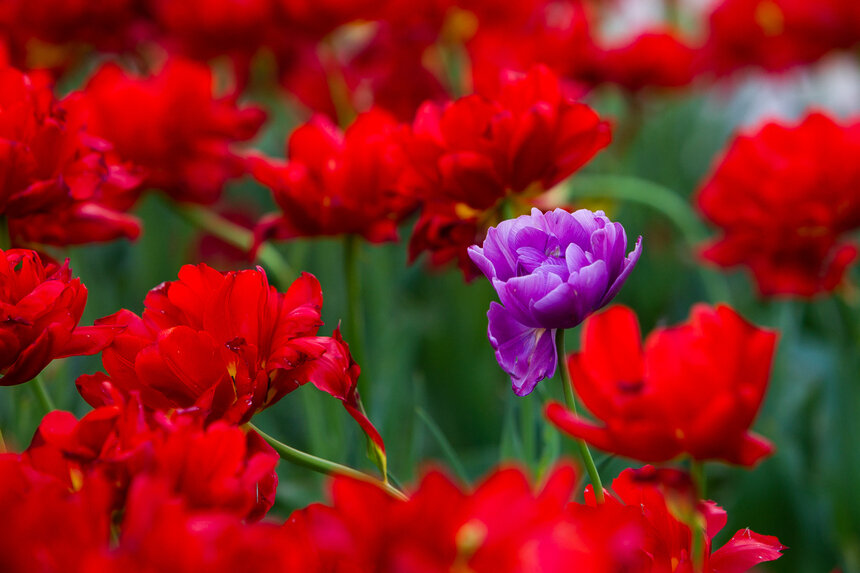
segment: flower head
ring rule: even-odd
[[[399,125],[390,115],[378,109],[360,115],[343,133],[323,116],[317,115],[308,123],[296,129],[289,138],[287,153],[289,160],[286,164],[263,157],[249,157],[250,169],[255,178],[271,189],[275,200],[283,212],[259,226],[264,237],[274,235],[280,238],[357,234],[375,243],[397,240],[397,225],[414,208],[414,202],[396,191],[405,166],[405,158],[398,141]]]
[[[25,74],[13,68],[0,66],[0,216],[7,218],[10,238],[17,245],[34,243],[57,245],[80,244],[97,241],[110,241],[121,237],[135,239],[140,232],[139,220],[125,213],[138,196],[135,188],[140,180],[134,169],[120,162],[115,156],[110,143],[95,137],[74,118],[69,116],[65,107],[56,101],[50,85],[41,74]]]
[[[700,305],[694,308],[689,322],[675,327],[657,329],[647,338],[643,350],[635,313],[626,307],[615,307],[591,318],[584,325],[582,351],[571,355],[568,362],[574,387],[589,411],[603,423],[599,426],[568,411],[558,403],[547,407],[547,416],[560,429],[605,451],[649,462],[663,462],[686,452],[697,460],[719,459],[745,466],[752,466],[774,449],[769,442],[749,431],[765,393],[776,341],[775,333],[755,327],[727,306],[710,307]]]
[[[207,65],[180,58],[170,58],[156,74],[142,77],[127,72],[115,64],[106,64],[99,69],[80,92],[73,94],[67,102],[71,113],[86,125],[89,132],[112,141],[118,153],[147,170],[145,186],[161,189],[177,201],[211,204],[218,199],[226,182],[245,173],[244,161],[233,149],[234,144],[252,138],[264,122],[266,114],[258,107],[238,107],[235,94],[225,97],[217,97],[213,94],[215,79]]]
[[[857,255],[857,247],[849,238],[851,233],[860,227],[860,167],[854,159],[860,152],[860,122],[856,121],[841,125],[823,113],[812,113],[795,126],[771,121],[756,132],[737,136],[698,193],[698,207],[707,219],[720,229],[721,235],[705,247],[703,257],[721,267],[745,266],[751,271],[760,293],[765,296],[782,295],[808,297],[833,290],[839,286],[848,267]]]
[[[78,327],[86,303],[87,291],[79,279],[73,279],[67,263],[61,266],[51,262],[44,262],[35,251],[19,249],[0,251],[0,376],[0,385],[7,386],[21,384],[34,378],[54,359],[68,356],[92,354],[100,351],[110,343],[118,329],[110,326]]]
[[[141,317],[125,309],[99,320],[98,324],[122,325],[126,328],[103,353],[103,364],[109,375],[81,376],[77,382],[81,394],[93,406],[105,405],[106,399],[103,382],[109,381],[121,393],[139,392],[142,405],[151,410],[169,410],[195,407],[209,413],[209,422],[220,419],[244,424],[256,412],[269,406],[308,380],[295,377],[305,362],[321,355],[325,348],[298,344],[306,338],[315,338],[321,323],[322,292],[319,283],[312,275],[302,274],[285,293],[276,292],[261,269],[221,273],[203,264],[196,266],[187,265],[180,270],[178,280],[164,283],[149,292],[144,302],[145,309]]]
[[[499,220],[504,202],[528,205],[543,192],[558,184],[578,170],[611,142],[610,126],[586,105],[570,99],[557,76],[548,68],[538,65],[527,74],[505,73],[495,94],[472,94],[443,106],[427,102],[418,112],[404,147],[410,159],[410,168],[405,176],[404,188],[423,202],[422,212],[411,239],[410,258],[414,259],[424,251],[430,251],[432,264],[440,264],[455,258],[469,278],[477,274],[466,253],[468,247],[482,239],[488,227]]]
[[[511,375],[514,391],[519,395],[529,394],[539,381],[554,374],[557,360],[554,342],[555,330],[575,327],[591,313],[605,305],[617,294],[641,254],[641,236],[632,252],[627,255],[627,236],[622,226],[609,220],[601,211],[593,212],[584,209],[571,213],[561,209],[546,213],[533,209],[531,214],[502,222],[495,228],[490,228],[482,247],[471,246],[468,255],[493,284],[502,304],[492,302],[488,313],[489,323],[488,334],[501,367]]]

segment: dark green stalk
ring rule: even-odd
[[[57,410],[48,392],[40,375],[38,375],[29,383],[39,401],[46,413],[47,413]]]
[[[558,329],[556,335],[556,350],[558,358],[558,368],[564,392],[565,400],[568,409],[576,415],[577,411],[569,370],[566,365],[565,356],[564,329]],[[581,457],[594,489],[594,493],[598,503],[603,503],[605,499],[603,489],[602,482],[589,449],[585,441],[576,439]]]

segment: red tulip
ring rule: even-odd
[[[696,71],[695,64],[698,51],[672,30],[651,30],[638,35],[623,45],[603,49],[595,56],[594,71],[597,79],[618,85],[629,91],[639,91],[649,87],[664,88],[678,88],[686,86],[692,82]]]
[[[3,509],[4,520],[0,520],[0,570],[10,573],[28,573],[34,571],[57,573],[84,573],[94,570],[87,567],[87,557],[107,546],[110,536],[110,483],[94,479],[81,489],[71,490],[62,482],[49,475],[40,474],[16,454],[0,454],[0,505]]]
[[[343,134],[323,116],[316,116],[311,122],[300,127],[290,136],[288,148],[288,162],[284,164],[261,158],[250,159],[252,173],[259,181],[270,188],[283,213],[271,219],[259,230],[262,235],[274,235],[280,238],[329,235],[358,234],[375,243],[397,240],[397,225],[414,208],[414,201],[405,198],[399,191],[400,179],[405,167],[405,158],[398,138],[399,126],[392,117],[382,111],[373,111],[360,115]]]
[[[134,398],[95,409],[79,421],[69,412],[55,411],[44,417],[24,457],[32,467],[65,483],[71,489],[79,489],[86,482],[101,478],[114,488],[113,505],[118,511],[124,507],[129,486],[143,475],[164,483],[172,496],[181,497],[188,508],[197,511],[219,511],[252,521],[260,520],[272,506],[278,479],[274,469],[279,459],[277,453],[257,434],[219,421],[204,427],[204,416],[195,411],[171,416],[146,416]]]
[[[5,252],[0,249],[0,375],[0,386],[10,386],[27,382],[39,374],[52,360],[69,356],[95,354],[108,345],[119,329],[112,326],[78,327],[86,303],[87,291],[79,279],[72,279],[68,262],[61,266],[51,262],[45,263],[35,251],[14,249]]]
[[[776,342],[776,334],[748,323],[728,306],[709,307],[697,305],[687,323],[671,328],[659,328],[648,337],[643,348],[635,314],[629,308],[617,306],[590,318],[584,324],[582,350],[569,356],[568,361],[574,388],[587,408],[600,421],[599,425],[572,413],[556,402],[547,407],[546,416],[561,430],[606,451],[644,461],[658,462],[668,460],[685,453],[698,460],[717,459],[750,467],[773,451],[772,444],[748,431],[764,397]]]
[[[235,143],[251,139],[265,121],[265,113],[256,107],[238,108],[234,97],[216,98],[213,94],[214,80],[210,69],[206,65],[175,58],[169,60],[157,74],[145,77],[137,77],[112,64],[102,66],[68,105],[91,133],[110,140],[120,154],[145,168],[148,172],[145,182],[147,186],[161,189],[179,201],[209,204],[218,199],[226,182],[244,174],[244,162],[232,148]]]
[[[521,470],[511,468],[495,471],[471,491],[464,491],[442,472],[432,471],[426,475],[407,501],[394,499],[376,486],[346,478],[336,478],[332,485],[332,507],[314,505],[293,514],[284,527],[291,537],[300,537],[306,550],[316,555],[329,568],[323,570],[438,572],[456,570],[460,567],[478,573],[498,573],[528,570],[569,571],[570,561],[558,569],[536,568],[538,562],[546,557],[538,554],[537,548],[548,552],[564,547],[566,531],[563,522],[564,508],[575,487],[575,475],[570,467],[554,470],[543,487],[535,491]]]
[[[860,39],[860,29],[845,16],[851,5],[855,3],[851,0],[827,0],[811,3],[801,0],[724,0],[716,4],[708,19],[708,36],[705,50],[710,66],[720,74],[748,66],[758,66],[770,71],[782,71],[795,66],[814,62],[833,50],[849,48]]]
[[[769,122],[756,132],[737,136],[698,193],[697,201],[702,214],[722,231],[722,236],[708,245],[701,256],[722,267],[745,266],[751,271],[761,294],[765,296],[788,295],[808,297],[839,287],[847,267],[857,256],[857,245],[848,239],[860,226],[860,166],[854,159],[860,152],[860,122],[840,124],[822,113],[812,113],[796,124]]]
[[[712,551],[712,540],[727,523],[727,515],[723,509],[711,501],[699,501],[688,475],[678,470],[660,469],[646,466],[640,469],[627,468],[612,483],[612,492],[607,491],[605,504],[597,504],[590,485],[586,490],[586,506],[571,506],[570,512],[577,518],[593,525],[601,518],[617,519],[622,516],[629,522],[638,523],[645,535],[642,540],[639,557],[641,561],[629,570],[646,572],[663,571],[694,573],[694,545],[690,524],[695,524],[696,534],[703,537],[701,561],[704,573],[745,572],[760,563],[778,559],[785,548],[776,537],[757,534],[747,529],[739,531],[721,548]]]
[[[359,371],[337,329],[332,337],[315,336],[321,324],[322,291],[316,278],[304,272],[283,295],[270,285],[263,269],[222,273],[202,264],[183,266],[176,281],[162,283],[146,296],[142,317],[125,309],[97,321],[100,325],[122,326],[126,328],[103,353],[103,364],[108,374],[85,375],[78,378],[77,387],[86,401],[95,407],[113,403],[112,390],[126,396],[137,393],[145,409],[165,412],[190,408],[201,410],[209,423],[218,420],[241,424],[307,382],[339,399],[367,433],[380,457],[385,455],[381,438],[361,410],[356,385]]]
[[[135,239],[141,230],[138,220],[124,213],[134,202],[139,178],[118,162],[108,142],[96,138],[72,117],[67,117],[66,111],[54,98],[50,86],[41,75],[28,76],[12,68],[0,68],[0,215],[8,219],[8,231],[14,244],[31,243],[64,245],[111,240],[122,237]]]
[[[103,363],[108,375],[82,376],[77,384],[85,399],[94,406],[105,404],[101,382],[107,381],[124,393],[139,392],[142,404],[149,409],[167,410],[195,407],[205,411],[212,421],[219,418],[243,424],[256,412],[269,406],[308,380],[294,376],[303,363],[322,355],[323,349],[297,345],[307,337],[314,337],[321,324],[322,295],[319,283],[312,275],[304,274],[283,294],[276,292],[261,269],[221,273],[204,264],[183,266],[178,280],[164,283],[150,292],[144,301],[145,309],[140,317],[125,309],[96,322],[102,325],[120,325],[126,328],[103,353]]]
[[[507,74],[494,100],[478,95],[468,96],[442,107],[427,103],[419,111],[405,146],[412,165],[403,186],[426,204],[413,234],[410,253],[413,258],[423,250],[447,253],[457,257],[464,269],[474,270],[467,258],[466,248],[482,239],[483,233],[501,217],[500,209],[504,200],[516,198],[527,202],[563,180],[581,167],[610,142],[609,125],[587,106],[568,99],[564,94],[557,77],[546,67],[536,67],[527,75]]]

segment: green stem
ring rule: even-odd
[[[47,413],[57,410],[48,392],[40,375],[32,380],[30,384],[39,401],[46,413]]]
[[[347,313],[348,319],[345,329],[347,333],[346,339],[349,344],[354,360],[364,369],[368,368],[365,361],[364,334],[365,330],[362,300],[361,275],[359,261],[361,250],[361,239],[355,235],[349,234],[344,239],[344,258],[343,258],[347,300]],[[367,375],[363,378],[367,381]]]
[[[697,493],[700,499],[706,499],[707,491],[707,487],[706,476],[703,462],[691,458],[690,469],[690,474],[697,491]]]
[[[692,252],[707,239],[708,233],[704,225],[685,199],[666,187],[646,180],[627,176],[601,175],[580,175],[572,179],[566,190],[566,199],[607,199],[631,202],[652,208],[662,214],[674,224]],[[704,287],[707,291],[711,302],[728,301],[731,296],[724,276],[702,265],[697,265]]]
[[[0,429],[0,454],[8,453],[7,452],[8,450],[3,436],[2,429]]]
[[[540,402],[534,400],[530,401],[526,397],[518,401],[520,409],[520,417],[521,429],[524,454],[526,466],[533,469],[537,458],[536,451],[536,425],[534,408],[537,403],[539,407]]]
[[[233,246],[246,251],[250,251],[254,241],[253,233],[247,229],[228,220],[208,209],[195,205],[182,205],[170,202],[174,209],[179,215],[194,226],[204,230]],[[273,273],[275,281],[281,290],[286,290],[296,277],[296,273],[276,249],[271,244],[263,243],[257,253],[257,259]]]
[[[383,489],[391,495],[402,500],[408,499],[406,495],[389,483],[380,480],[368,474],[336,462],[312,455],[287,445],[260,430],[249,422],[248,426],[255,431],[276,450],[280,457],[286,461],[326,475],[342,475],[376,485]]]
[[[337,58],[337,52],[329,35],[319,44],[318,51],[320,61],[325,72],[331,98],[340,128],[344,129],[353,122],[357,114],[352,102],[352,95],[344,75],[343,70]]]
[[[577,410],[569,371],[566,365],[565,358],[565,354],[564,329],[558,329],[556,335],[556,350],[558,358],[558,369],[561,375],[561,380],[564,392],[565,400],[568,409],[576,415]],[[602,482],[592,456],[588,447],[584,440],[576,440],[584,464],[594,489],[594,493],[598,503],[603,503],[605,499],[603,489]]]
[[[0,249],[4,250],[8,250],[11,246],[11,238],[9,232],[8,221],[5,216],[0,216]]]

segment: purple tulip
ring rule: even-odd
[[[571,213],[561,209],[545,213],[533,208],[532,214],[501,222],[497,227],[489,229],[483,247],[471,246],[468,255],[492,283],[502,304],[492,302],[488,314],[488,335],[500,365],[511,377],[514,392],[521,396],[529,394],[540,380],[555,375],[557,359],[554,341],[556,330],[576,327],[590,314],[607,304],[618,292],[641,254],[641,236],[628,256],[626,234],[621,224],[611,222],[602,211],[594,212],[584,209]]]

